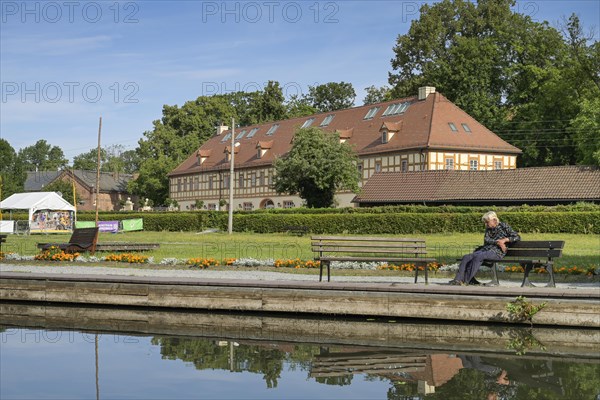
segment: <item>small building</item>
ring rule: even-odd
[[[553,205],[574,203],[582,201],[600,203],[600,167],[588,166],[555,166],[502,170],[478,171],[429,171],[418,173],[381,172],[373,175],[352,202],[362,207],[409,204],[444,205],[541,205]]]
[[[84,211],[95,210],[96,190],[96,171],[81,170],[67,170],[28,172],[24,187],[25,192],[35,192],[42,191],[50,184],[59,180],[65,181],[70,183],[74,181],[76,190],[78,196],[76,206],[78,210]],[[133,175],[102,172],[100,174],[100,184],[98,209],[104,211],[119,211],[130,197],[135,203],[136,198],[127,192],[128,182],[133,179]]]
[[[234,146],[234,209],[247,210],[276,207],[288,208],[302,206],[302,200],[297,196],[278,194],[272,188],[275,159],[286,155],[291,148],[294,136],[298,128],[317,127],[327,132],[337,132],[341,141],[351,144],[360,159],[357,167],[360,172],[362,186],[375,174],[381,172],[394,172],[405,173],[440,170],[496,170],[516,168],[516,158],[522,151],[503,140],[431,87],[422,87],[416,96],[331,112],[237,128],[234,132],[226,127],[220,127],[215,135],[207,141],[169,174],[169,196],[178,202],[181,209],[192,209],[197,200],[201,200],[207,209],[214,209],[228,200],[232,134],[239,145]],[[355,193],[339,191],[334,199],[339,206],[350,206]]]

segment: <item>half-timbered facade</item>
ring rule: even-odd
[[[272,189],[274,173],[273,163],[276,158],[284,156],[290,149],[297,128],[318,127],[328,132],[336,132],[342,141],[351,145],[358,154],[362,186],[375,172],[406,172],[440,170],[492,170],[516,168],[516,156],[522,152],[486,128],[431,87],[422,87],[417,96],[315,115],[236,128],[233,132],[235,142],[234,151],[234,209],[245,210],[275,207],[279,208],[300,207],[304,202],[297,196],[278,194]],[[229,174],[230,168],[232,131],[223,127],[186,160],[169,174],[170,197],[178,202],[182,210],[193,209],[199,199],[205,209],[217,209],[228,201],[230,186]],[[352,206],[353,193],[340,192],[336,196],[336,205],[341,206]]]

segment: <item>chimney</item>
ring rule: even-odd
[[[221,135],[223,132],[228,130],[230,128],[227,126],[221,125],[217,127],[217,135]]]
[[[420,87],[418,90],[418,100],[427,100],[425,99],[429,96],[428,95],[436,92],[436,88],[431,86],[423,86],[425,87]]]

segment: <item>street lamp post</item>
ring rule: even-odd
[[[233,204],[234,180],[234,169],[235,147],[235,123],[234,118],[232,118],[231,133],[230,163],[229,195],[228,220],[228,234],[231,235],[233,226]]]

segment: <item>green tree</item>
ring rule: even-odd
[[[356,165],[358,159],[355,152],[348,144],[340,143],[338,134],[332,133],[326,133],[315,127],[298,130],[294,138],[291,150],[286,156],[275,161],[276,174],[274,184],[276,191],[280,193],[298,194],[302,199],[306,200],[308,207],[331,207],[334,202],[334,193],[339,190],[351,190],[358,193],[359,174]]]
[[[71,182],[62,179],[58,179],[48,185],[44,187],[43,191],[50,192],[59,192],[65,200],[71,204],[75,204],[75,200],[73,194],[73,186]],[[75,194],[76,198],[80,200],[80,195],[76,190]]]
[[[13,148],[8,141],[0,138],[0,200],[6,198],[12,194],[22,192],[24,187],[26,176],[20,159]]]
[[[372,85],[366,88],[365,87],[366,95],[363,100],[363,104],[366,105],[387,101],[392,99],[391,96],[391,91],[389,87],[383,86],[378,88]]]
[[[600,96],[593,99],[584,99],[581,105],[581,110],[577,116],[571,122],[571,129],[576,140],[579,152],[578,157],[578,163],[590,165],[600,165]]]
[[[588,45],[576,16],[569,18],[563,35],[546,22],[535,22],[528,16],[512,11],[514,0],[481,0],[475,3],[463,0],[445,0],[431,5],[423,4],[419,20],[413,21],[407,34],[399,36],[394,48],[395,56],[392,62],[393,71],[389,76],[393,98],[414,95],[420,86],[432,85],[472,116],[510,142],[525,151],[519,165],[528,166],[570,164],[576,162],[574,137],[569,127],[570,121],[577,116],[583,99],[600,96],[598,89],[600,58],[596,50],[599,46],[597,42]]]
[[[80,170],[92,171],[96,171],[97,167],[97,163],[98,155],[97,149],[91,149],[90,151],[78,155],[73,158],[73,169]],[[100,155],[101,165],[106,162],[107,155],[106,155],[106,149],[100,148]]]
[[[306,116],[318,113],[320,111],[313,107],[309,99],[305,96],[292,95],[286,104],[286,112],[287,118],[294,118]]]
[[[45,141],[47,140],[39,140],[33,145],[20,149],[18,155],[22,162],[26,171],[40,171],[57,170],[66,167],[68,163],[61,148],[57,146],[52,146]]]
[[[355,91],[351,83],[342,82],[337,83],[333,82],[316,86],[309,86],[309,92],[307,97],[313,106],[314,107],[321,112],[327,112],[353,107],[356,95]]]

